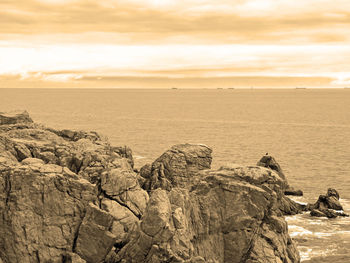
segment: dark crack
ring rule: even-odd
[[[112,197],[107,194],[106,193],[106,192],[102,190],[102,192],[106,198],[117,202],[120,205],[127,208],[130,211],[140,220],[141,219],[141,215],[136,214],[130,207],[119,200],[116,200],[118,199]]]

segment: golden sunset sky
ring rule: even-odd
[[[0,87],[79,87],[164,88],[177,87],[181,88],[276,87],[343,87],[350,86],[350,0],[164,0],[0,0]]]

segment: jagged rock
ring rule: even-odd
[[[86,261],[81,258],[80,257],[80,256],[74,253],[69,252],[65,255],[63,255],[62,260],[62,262],[69,263],[86,263]]]
[[[166,190],[159,188],[152,190],[149,202],[141,220],[141,224],[130,238],[130,242],[119,251],[111,262],[234,262],[285,262],[292,263],[300,261],[299,255],[293,243],[288,234],[287,224],[281,215],[280,204],[281,198],[285,198],[282,191],[283,179],[275,172],[266,168],[254,166],[244,167],[229,165],[216,170],[199,170],[191,173],[187,187],[179,187],[174,185]],[[149,178],[149,167],[141,168],[141,173],[144,178]],[[173,174],[168,170],[167,178],[175,177],[178,171],[177,169],[172,169]]]
[[[326,195],[320,195],[316,203],[314,204],[309,204],[307,208],[311,211],[309,215],[319,217],[325,216],[323,217],[333,218],[339,216],[349,216],[342,211],[334,211],[337,210],[343,210],[343,208],[339,201],[340,196],[339,195],[339,194],[335,189],[329,188]]]
[[[58,131],[33,123],[28,122],[0,126],[0,257],[3,262],[105,262],[109,263],[124,262],[182,262],[186,263],[211,262],[248,262],[270,263],[274,262],[295,263],[300,261],[298,253],[288,234],[287,225],[282,216],[287,208],[293,210],[291,200],[284,196],[285,182],[281,176],[269,168],[253,166],[248,167],[228,166],[215,170],[210,170],[212,149],[202,145],[183,144],[174,146],[149,166],[142,167],[139,176],[134,172],[131,151],[126,147],[114,147],[98,133],[66,130]],[[140,186],[140,181],[151,197]],[[332,191],[329,198],[336,198]]]
[[[320,217],[327,217],[327,215],[319,210],[317,209],[312,209],[310,213],[311,216]]]
[[[296,190],[292,187],[290,187],[284,191],[285,196],[286,195],[297,196],[303,196],[303,191],[301,190]]]
[[[105,198],[101,202],[101,208],[106,211],[113,216],[113,222],[110,230],[117,238],[115,242],[116,245],[121,246],[127,243],[128,239],[128,235],[136,226],[139,221],[138,217],[126,207],[113,200]]]
[[[339,216],[347,217],[350,215],[348,215],[341,211],[341,212],[330,209],[320,208],[322,209],[312,209],[310,213],[311,216],[318,217],[322,217],[335,218]]]
[[[283,190],[285,186],[285,181],[275,171],[268,168],[263,167],[259,166],[241,166],[234,164],[227,164],[226,166],[222,166],[219,170],[220,174],[224,176],[233,178],[233,179],[245,181],[253,185],[260,187],[265,190],[269,191],[272,195],[276,195],[277,200],[275,209],[277,213],[285,215],[294,215],[306,210],[305,206],[295,202],[284,195]],[[208,174],[212,173],[209,170]],[[215,171],[212,172],[216,173]]]
[[[330,197],[335,197],[337,201],[338,200],[339,200],[340,197],[338,192],[336,192],[338,191],[332,188],[329,188],[327,191],[327,196]]]
[[[275,158],[269,155],[265,155],[258,161],[257,166],[260,166],[272,169],[272,170],[276,171],[281,178],[283,180],[287,182],[286,179],[286,178],[282,170],[282,169],[275,159]]]
[[[119,252],[119,257],[129,262],[196,262],[191,260],[200,257],[206,262],[252,262],[256,259],[260,259],[258,262],[299,262],[299,256],[288,235],[286,222],[281,217],[270,215],[276,199],[269,193],[260,188],[245,182],[236,181],[226,177],[217,172],[212,171],[205,179],[190,192],[186,189],[173,188],[170,192],[158,189],[153,191],[137,235]],[[263,255],[270,255],[270,258],[261,259]]]
[[[201,170],[206,169],[210,169],[212,159],[211,155],[212,151],[208,146],[200,144],[180,144],[174,146],[169,150],[164,153],[152,163],[150,174],[147,175],[144,167],[141,177],[148,179],[145,184],[145,189],[149,191],[159,188],[170,190],[173,187],[187,187],[192,175]]]
[[[19,117],[19,122],[9,125],[0,125],[0,258],[4,263],[13,262],[103,262],[107,254],[118,252],[127,242],[130,234],[138,223],[139,219],[135,214],[141,217],[146,207],[148,194],[138,186],[137,176],[133,173],[130,163],[132,158],[131,151],[125,151],[125,158],[114,149],[106,139],[94,132],[71,131],[69,130],[57,131],[29,121],[24,123]],[[110,199],[101,188],[102,174],[107,172],[112,175],[109,182],[104,182],[103,186],[105,190],[111,190],[111,196],[115,199]],[[123,185],[124,174],[131,174],[132,185]],[[122,197],[125,193],[129,194],[127,198]],[[118,171],[119,176],[115,176],[114,171]],[[108,185],[113,182],[114,186]]]
[[[144,164],[146,165],[142,166],[139,173],[140,173],[140,176],[147,180],[150,180],[151,175],[152,171],[152,164]]]
[[[147,192],[142,189],[139,184],[137,175],[134,173],[126,159],[120,159],[120,167],[112,170],[107,171],[101,174],[101,188],[105,195],[117,201],[123,205],[129,208],[137,217],[141,217],[146,207],[148,200],[148,196]]]
[[[132,154],[132,150],[128,147],[127,146],[123,146],[121,147],[112,147],[112,150],[117,153],[121,156],[127,159],[131,167],[134,168],[134,162]]]
[[[96,206],[92,204],[90,204],[87,209],[87,211],[83,221],[78,231],[78,235],[74,249],[75,252],[82,258],[88,262],[102,262],[105,258],[114,245],[117,238],[114,234],[109,231],[113,223],[113,216],[107,212],[100,209]]]
[[[0,112],[0,125],[5,125],[21,123],[30,123],[34,121],[30,118],[30,117],[28,112],[26,111],[20,112],[22,111],[12,111],[14,112],[10,112],[4,113],[6,112]]]
[[[316,203],[310,206],[311,209],[326,209],[343,210],[343,208],[339,201],[339,196],[338,192],[334,189],[329,188],[327,192],[327,195],[320,195]]]
[[[276,162],[275,158],[269,155],[265,155],[258,161],[257,166],[260,166],[268,168],[276,172],[280,177],[283,180],[284,184],[282,187],[285,195],[302,196],[303,194],[304,193],[300,190],[295,190],[293,187],[289,186],[287,179],[281,167],[277,161]]]
[[[6,262],[45,262],[47,261],[58,262],[67,251],[72,251],[77,230],[84,215],[84,210],[88,202],[96,202],[96,194],[95,187],[87,181],[83,179],[76,179],[70,178],[62,173],[62,167],[52,167],[35,160],[30,162],[26,158],[23,163],[15,166],[2,166],[0,175],[0,257]],[[56,168],[61,168],[61,172]]]

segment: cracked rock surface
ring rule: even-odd
[[[286,180],[272,167],[227,165],[216,170],[210,170],[212,150],[206,145],[183,144],[175,145],[150,164],[141,167],[140,174],[134,173],[131,149],[125,146],[113,146],[104,138],[95,132],[56,130],[32,122],[27,113],[20,114],[0,114],[3,118],[0,127],[0,262],[6,263],[19,262],[84,262],[99,263],[138,262],[237,263],[294,263],[300,261],[298,252],[288,233],[288,226],[282,215],[296,213],[302,209],[285,196]]]
[[[128,232],[134,229],[145,209],[149,194],[137,184],[137,176],[132,170],[133,161],[131,151],[127,146],[113,147],[105,138],[94,132],[55,130],[32,122],[29,116],[7,115],[0,128],[0,257],[3,263],[22,262],[103,262],[108,254],[127,242]]]

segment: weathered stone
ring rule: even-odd
[[[128,163],[125,163],[126,167],[122,168],[117,168],[101,174],[101,188],[104,193],[109,197],[116,200],[129,208],[136,216],[141,217],[146,207],[148,200],[148,193],[141,188],[138,182],[137,175],[129,168],[131,168]]]
[[[127,159],[129,163],[132,168],[134,167],[134,162],[133,158],[132,151],[128,146],[123,146],[121,147],[112,147],[112,150],[117,153],[122,157]]]
[[[338,201],[340,197],[338,192],[336,192],[338,191],[332,188],[329,188],[327,191],[327,196],[329,197],[334,196]]]
[[[286,180],[273,170],[271,164],[266,167],[229,165],[216,170],[210,170],[211,160],[211,149],[203,145],[182,144],[172,147],[149,166],[143,167],[138,176],[134,171],[131,150],[126,147],[113,147],[99,133],[67,130],[57,131],[32,122],[0,126],[0,258],[5,262],[105,262],[109,263],[150,262],[181,262],[185,263],[198,262],[224,263],[228,262],[293,263],[299,262],[299,256],[289,235],[287,225],[282,216],[299,208],[284,195]],[[333,190],[328,198],[338,200]],[[140,182],[149,191],[151,198],[140,186]]]
[[[80,257],[88,262],[102,262],[112,248],[116,240],[116,236],[109,231],[110,227],[112,226],[113,220],[113,216],[106,212],[91,204],[90,204],[87,210],[86,215],[78,231],[78,237],[76,242],[75,251]]]
[[[99,185],[92,184],[101,182],[101,174],[117,168],[121,174],[132,172],[129,161],[114,151],[107,140],[94,132],[70,131],[57,131],[29,121],[24,118],[15,116],[10,125],[0,125],[0,258],[5,262],[96,262],[103,261],[114,245],[122,247],[129,241],[128,236],[139,220],[134,213],[141,215],[145,209],[148,198],[147,193],[139,187],[136,179],[136,184],[130,189],[123,188],[120,180],[111,181],[121,187],[114,193],[113,198],[121,200],[119,204],[114,200],[106,199]],[[126,192],[130,192],[130,198],[123,199],[121,195]],[[101,205],[106,211],[102,210],[92,203]],[[106,205],[108,200],[114,205]],[[79,256],[74,252],[79,252]]]
[[[308,204],[307,207],[311,212],[310,213],[311,216],[322,217],[334,218],[338,216],[350,216],[341,211],[335,211],[338,210],[343,210],[343,208],[339,201],[339,194],[335,189],[329,188],[327,191],[327,195],[320,195],[316,203],[314,204]]]
[[[295,190],[295,189],[291,187],[287,189],[284,192],[285,195],[298,196],[303,196],[303,191],[301,190]]]
[[[0,112],[0,125],[5,125],[21,123],[30,123],[34,121],[30,118],[30,117],[27,111],[22,111],[24,112],[18,111],[12,111],[14,112],[10,112],[4,113],[6,112]]]
[[[286,178],[282,170],[282,169],[275,159],[275,158],[269,155],[265,155],[258,161],[257,166],[260,166],[272,169],[272,170],[276,171],[281,178],[283,180],[287,182],[286,179]]]
[[[329,189],[327,195],[320,195],[316,203],[312,205],[309,205],[311,210],[314,209],[326,209],[343,210],[343,208],[340,203],[339,200],[339,194],[336,192],[330,191],[334,189]]]
[[[200,144],[180,144],[174,146],[169,150],[164,153],[157,159],[153,162],[150,175],[149,176],[143,175],[149,178],[145,185],[145,189],[149,191],[158,188],[169,190],[173,187],[188,187],[188,182],[191,181],[191,177],[200,170],[206,169],[210,169],[212,159],[211,155],[212,151],[208,146]]]
[[[310,214],[311,216],[320,217],[327,217],[327,215],[319,210],[318,209],[314,209],[312,210],[311,210]]]
[[[295,247],[288,235],[287,225],[283,218],[273,214],[279,201],[278,195],[273,189],[280,189],[279,184],[283,184],[282,179],[271,170],[259,167],[240,167],[226,166],[216,171],[206,170],[193,175],[196,179],[191,189],[172,187],[170,192],[158,189],[153,190],[137,234],[132,237],[130,242],[118,253],[117,258],[126,260],[126,262],[197,262],[253,262],[254,258],[265,257],[261,262],[299,262],[300,259]]]
[[[67,251],[72,251],[76,232],[84,215],[84,209],[88,202],[96,201],[96,193],[93,185],[84,180],[84,181],[64,177],[62,174],[53,172],[45,175],[35,169],[33,170],[31,165],[20,165],[0,174],[0,249],[5,254],[1,255],[5,262],[35,262],[40,261],[45,262],[47,261],[58,262]],[[41,164],[37,160],[36,164]]]

